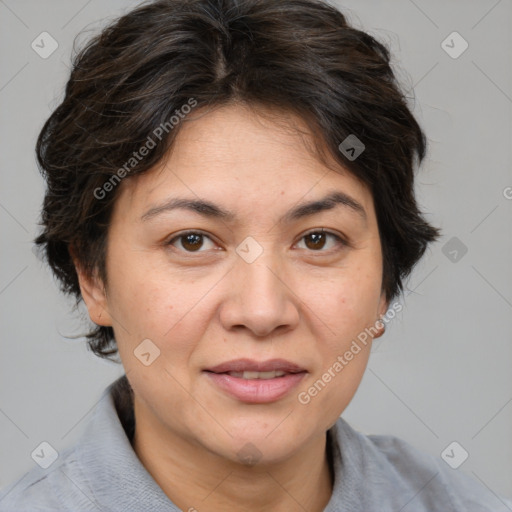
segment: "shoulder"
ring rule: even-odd
[[[403,506],[403,511],[428,512],[438,511],[449,512],[512,512],[512,501],[499,496],[480,481],[472,477],[461,468],[453,469],[439,457],[428,454],[416,448],[406,441],[395,436],[385,435],[365,434],[354,429],[341,418],[336,424],[338,436],[354,447],[353,451],[358,450],[357,460],[367,484],[373,488],[375,502],[390,503],[390,494],[394,495],[393,506]],[[353,452],[350,457],[356,457]]]
[[[65,450],[51,468],[45,469],[38,467],[32,469],[22,477],[12,483],[0,492],[0,512],[52,512],[68,510],[70,505],[80,507],[79,510],[97,510],[96,506],[90,497],[76,458],[76,451],[74,447]]]
[[[109,489],[107,488],[113,473],[104,469],[106,463],[110,463],[113,470],[118,470],[120,466],[116,457],[124,447],[122,438],[125,434],[117,416],[110,385],[105,389],[96,405],[95,410],[80,438],[73,445],[62,450],[55,461],[46,469],[36,466],[23,476],[0,491],[0,512],[31,512],[76,510],[85,511],[102,509],[97,502],[108,496]]]
[[[26,474],[22,477],[8,486],[0,492],[0,512],[13,512],[16,510],[21,512],[49,510],[58,510],[58,504],[55,500],[52,492],[48,485],[47,475],[42,475],[35,469]]]

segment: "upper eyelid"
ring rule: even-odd
[[[336,233],[324,228],[312,228],[306,232],[301,235],[296,243],[302,240],[304,237],[314,233],[324,233],[332,236],[337,239],[338,242],[343,245],[348,245],[348,242],[344,236]],[[190,234],[199,234],[209,239],[213,242],[216,243],[214,239],[207,233],[199,229],[194,230],[188,230],[174,236],[166,242],[166,245],[171,245],[175,241]],[[327,251],[310,251],[313,252],[329,252]],[[192,254],[194,251],[184,251]],[[199,252],[205,252],[203,251],[196,251]]]
[[[332,236],[336,239],[338,243],[344,246],[349,246],[349,242],[347,238],[343,235],[336,233],[326,229],[321,228],[317,228],[308,231],[300,236],[299,241],[300,241],[306,236],[313,233],[324,233]],[[313,252],[330,252],[328,251],[310,251]]]

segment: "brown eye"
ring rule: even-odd
[[[175,237],[168,242],[168,245],[172,245],[176,247],[176,242],[180,242],[181,248],[186,252],[205,252],[200,250],[204,247],[205,240],[210,240],[209,237],[199,232],[192,232],[183,233]]]
[[[306,248],[313,251],[322,252],[329,252],[327,251],[333,247],[331,243],[331,247],[327,247],[327,250],[322,251],[328,244],[329,239],[335,239],[335,246],[338,245],[344,246],[347,245],[341,237],[332,233],[324,231],[315,231],[307,234],[303,236],[301,240],[304,240]]]
[[[312,233],[304,237],[306,241],[306,246],[310,249],[316,250],[321,249],[325,246],[326,238],[326,234],[324,233]]]
[[[182,241],[182,245],[186,250],[197,251],[203,244],[203,236],[200,234],[195,234],[191,233],[193,234],[188,234],[181,237]]]

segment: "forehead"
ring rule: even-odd
[[[361,203],[367,211],[373,212],[373,201],[368,188],[350,172],[324,150],[325,159],[321,160],[316,152],[318,140],[313,137],[312,130],[302,118],[286,111],[255,110],[244,105],[235,104],[197,112],[187,117],[176,137],[166,157],[153,168],[142,174],[123,180],[119,200],[132,211],[138,211],[162,200],[172,192],[198,198],[207,197],[216,198],[216,203],[244,203],[250,211],[251,206],[258,205],[274,209],[279,208],[279,195],[297,200],[308,195],[310,199],[324,195],[324,191],[342,190]]]

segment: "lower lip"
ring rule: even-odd
[[[251,403],[266,403],[275,401],[287,395],[303,378],[307,372],[296,373],[270,379],[245,379],[232,376],[225,373],[219,374],[211,372],[205,372],[215,385],[234,397],[241,401]]]

